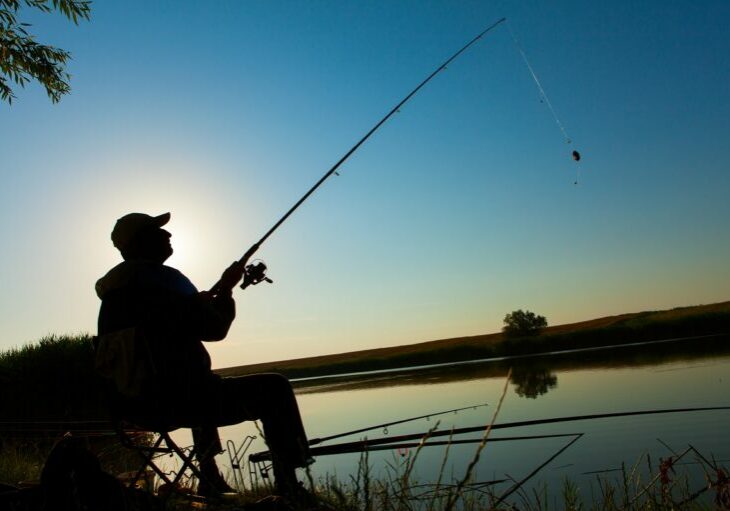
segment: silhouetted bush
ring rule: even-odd
[[[520,309],[506,315],[503,321],[504,325],[502,330],[505,336],[509,338],[519,337],[534,336],[540,334],[547,326],[547,321],[545,317],[534,313],[530,311],[524,311]]]
[[[0,417],[6,421],[22,421],[44,419],[55,420],[91,420],[107,417],[106,405],[100,382],[93,369],[93,348],[90,335],[74,336],[48,336],[33,344],[0,353]]]

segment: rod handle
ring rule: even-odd
[[[245,254],[238,261],[241,266],[245,266],[247,262],[256,252],[260,246],[260,241],[251,246]],[[218,280],[214,285],[209,291],[210,294],[215,295],[219,294],[222,291],[221,286],[221,280]]]

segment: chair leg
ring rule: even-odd
[[[172,482],[173,485],[178,483],[180,480],[188,470],[200,481],[203,476],[198,466],[193,461],[194,454],[192,452],[186,453],[171,439],[168,433],[161,433],[161,435],[164,439],[166,445],[172,451],[181,459],[183,463],[181,467],[178,471],[175,478]]]
[[[173,441],[168,432],[154,432],[157,437],[152,446],[137,444],[125,431],[119,431],[122,445],[137,452],[142,460],[142,464],[129,484],[134,486],[142,477],[147,470],[151,469],[174,493],[174,488],[188,472],[199,481],[204,477],[194,461],[194,453],[181,448]],[[162,454],[176,455],[182,463],[173,478],[155,463],[155,457]]]
[[[166,473],[159,468],[153,461],[155,455],[166,450],[167,449],[160,447],[164,439],[162,435],[158,435],[157,439],[152,447],[136,446],[132,448],[139,454],[143,461],[135,476],[132,480],[130,484],[135,485],[142,477],[147,470],[147,468],[151,468],[157,475],[167,483],[172,483]]]

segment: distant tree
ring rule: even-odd
[[[18,21],[18,13],[22,5],[37,9],[43,12],[59,11],[76,25],[80,19],[90,19],[90,0],[0,0],[0,99],[11,104],[15,96],[9,82],[13,82],[23,88],[31,80],[37,80],[45,89],[52,102],[58,102],[62,96],[70,91],[69,80],[70,76],[65,70],[65,66],[71,54],[61,48],[39,44],[26,29],[32,25]]]
[[[503,333],[508,337],[517,337],[538,335],[547,325],[546,317],[537,315],[529,311],[524,311],[520,309],[512,312],[506,315],[503,321],[504,322]]]

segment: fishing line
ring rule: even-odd
[[[519,42],[508,20],[505,23],[515,46],[519,53],[539,91],[541,103],[544,103],[548,108],[554,120],[565,140],[566,144],[571,145],[572,141],[563,124],[558,117],[556,112],[543,87],[523,48]],[[572,157],[576,164],[576,179],[574,184],[578,185],[579,179],[580,167],[579,163],[581,156],[577,150],[572,150]]]
[[[567,144],[571,144],[572,141],[563,125],[559,119],[549,99],[523,49],[516,37],[508,20],[505,24],[507,26],[513,41],[516,47],[528,69],[540,93],[541,101],[546,104],[552,115],[554,120],[564,137]]]

